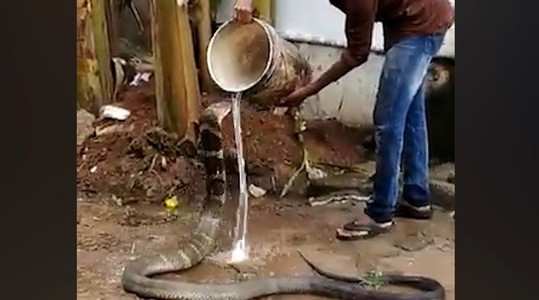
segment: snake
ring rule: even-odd
[[[279,294],[308,294],[336,299],[387,300],[438,300],[445,299],[445,290],[438,281],[426,277],[384,274],[381,279],[385,284],[400,285],[415,288],[418,292],[405,294],[370,288],[362,284],[362,280],[325,272],[304,258],[314,271],[312,275],[257,278],[251,280],[228,283],[200,283],[163,279],[157,275],[188,270],[198,265],[217,248],[217,242],[226,196],[226,173],[223,149],[223,135],[221,125],[224,118],[231,110],[230,102],[224,101],[210,105],[202,112],[196,127],[198,156],[205,168],[205,176],[206,194],[198,222],[189,239],[179,244],[177,248],[146,256],[142,256],[128,262],[124,269],[121,281],[124,291],[145,299],[196,300],[239,300],[254,299]]]

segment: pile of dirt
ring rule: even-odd
[[[356,165],[364,163],[367,159],[369,155],[368,151],[362,146],[362,142],[371,131],[348,127],[334,120],[320,120],[318,121],[312,121],[308,122],[307,129],[303,134],[305,144],[309,154],[309,159],[317,163],[325,164],[333,166],[347,168]]]
[[[273,176],[277,186],[282,187],[300,164],[303,158],[303,149],[295,132],[296,125],[293,117],[288,114],[282,115],[266,110],[260,110],[246,101],[241,104],[241,118],[244,148],[244,154],[249,176],[254,177],[264,177]],[[307,131],[303,132],[306,147],[309,154],[309,159],[317,163],[325,164],[338,167],[348,167],[366,162],[367,151],[360,145],[367,133],[358,129],[347,127],[335,120],[308,121]],[[235,159],[235,147],[233,121],[231,113],[223,122],[223,128],[226,152],[230,156],[228,160],[228,170],[237,171]],[[230,101],[224,98],[212,97],[205,100],[204,106],[221,101]]]
[[[155,103],[151,85],[146,85],[139,88],[130,89],[123,94],[120,102],[115,104],[129,110],[131,114],[127,120],[123,122],[108,120],[101,120],[93,123],[97,131],[79,147],[77,161],[77,189],[79,193],[100,194],[109,194],[114,201],[120,205],[141,201],[154,202],[160,202],[167,197],[177,195],[186,199],[192,199],[195,195],[204,194],[204,174],[200,164],[196,160],[183,155],[179,151],[171,137],[157,127]]]
[[[294,133],[294,121],[289,115],[278,115],[266,110],[258,110],[247,102],[241,103],[241,121],[243,137],[244,153],[247,165],[252,169],[261,169],[270,170],[274,168],[275,164],[285,164],[289,165],[301,163],[302,157],[302,149]],[[227,151],[234,153],[235,149],[234,131],[232,114],[229,114],[223,121],[224,146]],[[229,101],[231,100],[220,98],[210,98],[207,103],[213,103],[221,101]]]
[[[168,134],[157,127],[157,118],[155,100],[152,84],[148,84],[143,86],[129,89],[122,94],[121,102],[115,104],[132,112],[127,121],[99,120],[94,123],[95,132],[78,147],[77,168],[77,189],[79,193],[109,195],[112,200],[120,205],[136,202],[161,202],[166,198],[176,195],[184,199],[202,198],[205,193],[203,168],[192,151],[184,151],[177,143],[177,137]],[[303,155],[302,147],[296,136],[294,119],[289,115],[279,115],[267,110],[261,111],[245,101],[242,105],[242,125],[245,156],[249,177],[249,181],[271,192],[279,192],[302,161]],[[356,130],[342,126],[337,121],[322,121],[308,124],[308,131],[304,133],[306,143],[311,159],[335,166],[349,166],[363,162],[365,156],[360,149],[361,134]],[[237,172],[232,114],[223,121],[224,140],[227,165],[231,175]],[[230,100],[218,97],[204,97],[202,107],[206,107],[211,103]]]

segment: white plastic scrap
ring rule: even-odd
[[[100,117],[102,118],[106,118],[115,120],[124,121],[131,115],[130,111],[116,106],[110,105],[106,105],[100,108]]]
[[[256,186],[252,184],[251,184],[248,189],[250,193],[253,197],[258,198],[262,197],[267,193],[266,190],[263,189]]]
[[[149,82],[149,81],[152,74],[153,73],[147,72],[143,73],[137,73],[134,78],[132,82],[130,82],[129,86],[138,86],[142,81]]]
[[[308,177],[310,180],[314,180],[326,178],[328,175],[327,173],[320,169],[313,167],[307,166],[307,171]]]
[[[279,116],[284,116],[288,110],[288,107],[278,107],[273,110],[273,114]]]

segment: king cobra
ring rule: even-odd
[[[128,263],[123,274],[122,281],[124,290],[144,298],[159,299],[208,300],[240,300],[257,298],[278,294],[309,294],[338,299],[389,300],[432,300],[445,299],[445,291],[439,282],[429,278],[398,275],[385,275],[382,279],[384,283],[411,287],[419,291],[413,294],[401,294],[366,288],[361,283],[361,279],[346,277],[322,271],[307,260],[308,264],[316,271],[316,275],[297,277],[272,277],[228,284],[200,284],[188,282],[159,279],[154,276],[161,274],[186,270],[196,266],[216,248],[216,240],[221,222],[222,214],[226,196],[226,179],[223,149],[223,135],[221,129],[222,120],[232,110],[229,102],[220,102],[210,106],[202,113],[198,126],[198,143],[199,154],[206,171],[206,198],[198,225],[189,240],[179,245],[179,249],[172,250],[151,256],[141,257]]]

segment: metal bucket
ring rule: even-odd
[[[251,102],[264,106],[272,106],[283,97],[294,91],[297,85],[310,79],[312,72],[310,65],[299,53],[298,48],[291,43],[281,38],[269,24],[256,18],[253,23],[241,25],[233,21],[226,22],[215,33],[210,42],[207,53],[208,66],[210,75],[215,84],[225,92],[234,93],[241,93]]]

